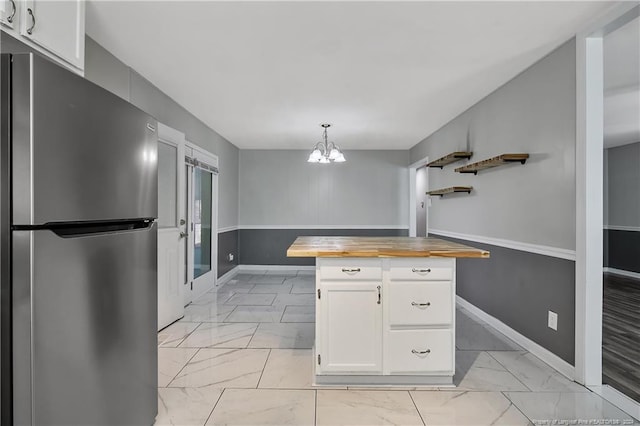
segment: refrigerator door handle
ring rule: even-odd
[[[50,230],[58,236],[62,238],[73,238],[100,234],[115,233],[131,231],[138,231],[151,229],[155,223],[155,218],[142,218],[138,219],[128,219],[115,221],[93,222],[77,222],[51,223],[40,225],[13,225],[12,231],[25,231]]]
[[[62,238],[73,238],[110,233],[117,233],[122,232],[147,230],[151,228],[156,221],[153,219],[141,219],[137,220],[125,220],[114,222],[108,222],[102,223],[98,222],[84,223],[74,223],[54,225],[46,227],[58,236]]]

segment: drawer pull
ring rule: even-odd
[[[412,272],[417,273],[430,273],[431,271],[431,269],[430,268],[424,269],[416,268],[412,268]]]
[[[412,353],[417,355],[428,354],[431,352],[430,349],[427,349],[423,351],[419,351],[414,349],[412,349]]]
[[[411,305],[415,307],[427,307],[431,305],[431,303],[429,302],[423,303],[411,302]]]
[[[361,269],[359,268],[342,268],[342,272],[349,273],[356,273],[361,271]]]
[[[378,297],[377,300],[377,304],[381,304],[381,286],[377,286],[377,293]]]

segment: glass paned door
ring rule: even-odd
[[[194,201],[193,222],[194,228],[193,232],[194,258],[193,271],[194,279],[210,271],[211,271],[212,227],[212,189],[213,177],[212,173],[199,168],[195,168],[194,175]]]

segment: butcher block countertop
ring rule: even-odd
[[[297,238],[287,251],[287,257],[375,257],[379,258],[392,257],[429,257],[486,258],[490,257],[490,252],[459,244],[435,238],[411,237],[348,237],[305,236]]]

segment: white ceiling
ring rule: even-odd
[[[345,149],[408,149],[569,38],[592,17],[612,4],[597,2],[210,2],[164,1],[124,2],[91,0],[87,5],[87,33],[94,39],[238,147],[272,149],[309,149],[321,136],[320,122],[333,123],[328,136]]]
[[[640,18],[636,18],[619,29],[605,36],[603,45],[604,59],[604,87],[605,91],[604,114],[604,143],[607,148],[633,143],[640,141]]]

